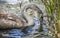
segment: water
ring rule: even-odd
[[[31,36],[35,33],[39,31],[35,30],[38,29],[38,28],[40,24],[39,20],[36,18],[34,18],[35,25],[32,27],[30,27],[26,29],[28,32],[27,34],[23,33],[20,29],[15,29],[9,30],[9,34],[2,34],[3,37],[20,37],[21,38],[23,36]],[[36,29],[36,27],[37,27],[37,28]],[[30,34],[29,35],[29,33],[30,33]]]
[[[37,33],[38,33],[38,28],[40,27],[40,23],[39,19],[35,18],[34,19],[35,24],[33,28],[32,26],[32,33],[31,31],[32,34]]]

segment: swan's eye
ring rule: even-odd
[[[28,8],[27,13],[28,15],[33,16],[34,16],[34,14],[33,10],[29,9]]]
[[[35,14],[32,12],[27,13],[32,16]]]

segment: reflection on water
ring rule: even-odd
[[[26,29],[28,32],[27,34],[23,33],[21,29],[13,29],[6,31],[5,29],[5,31],[9,33],[5,34],[7,33],[1,35],[4,37],[7,37],[12,38],[12,37],[16,38],[20,38],[24,36],[32,36],[36,33],[38,33],[38,28],[40,24],[40,23],[39,19],[35,18],[34,19],[35,25],[32,27],[30,27]],[[50,36],[48,36],[48,33],[44,31],[43,31],[39,34],[41,34],[40,37],[43,38],[53,38]],[[47,27],[43,28],[46,30],[45,28]]]
[[[37,30],[40,24],[39,20],[35,18],[34,19],[35,25],[32,27],[25,29],[29,32],[26,34],[25,34],[20,30],[22,29],[12,29],[8,31],[10,33],[6,34],[2,34],[3,37],[14,37],[19,36],[17,37],[22,36],[30,36],[28,35],[32,36],[33,34],[39,32]],[[36,27],[37,27],[37,28],[36,29]],[[30,34],[29,35],[29,33],[30,33]]]

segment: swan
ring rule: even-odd
[[[6,29],[19,28],[28,26],[32,26],[34,23],[34,22],[31,16],[30,17],[27,13],[23,13],[22,17],[23,16],[27,21],[28,22],[25,22],[21,19],[16,16],[15,14],[6,12],[5,10],[0,10],[0,29]],[[29,22],[29,20],[30,20],[30,21]]]
[[[33,33],[34,31],[37,32],[35,31],[36,29],[40,31],[38,28],[42,28],[42,24],[41,24],[43,20],[42,15],[43,15],[42,11],[36,4],[28,3],[29,4],[25,4],[22,8],[21,13],[23,13],[21,14],[26,13],[32,17],[33,17],[34,22],[34,26],[32,27],[27,27],[24,29],[23,30],[24,33],[24,30],[28,31],[30,30],[25,30],[27,29],[31,28],[29,29],[34,30]],[[29,21],[31,21],[30,18]],[[42,29],[41,30],[42,32]]]

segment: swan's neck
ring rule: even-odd
[[[24,13],[24,17],[25,17],[28,23],[27,25],[34,25],[34,23],[33,18],[26,13]]]

